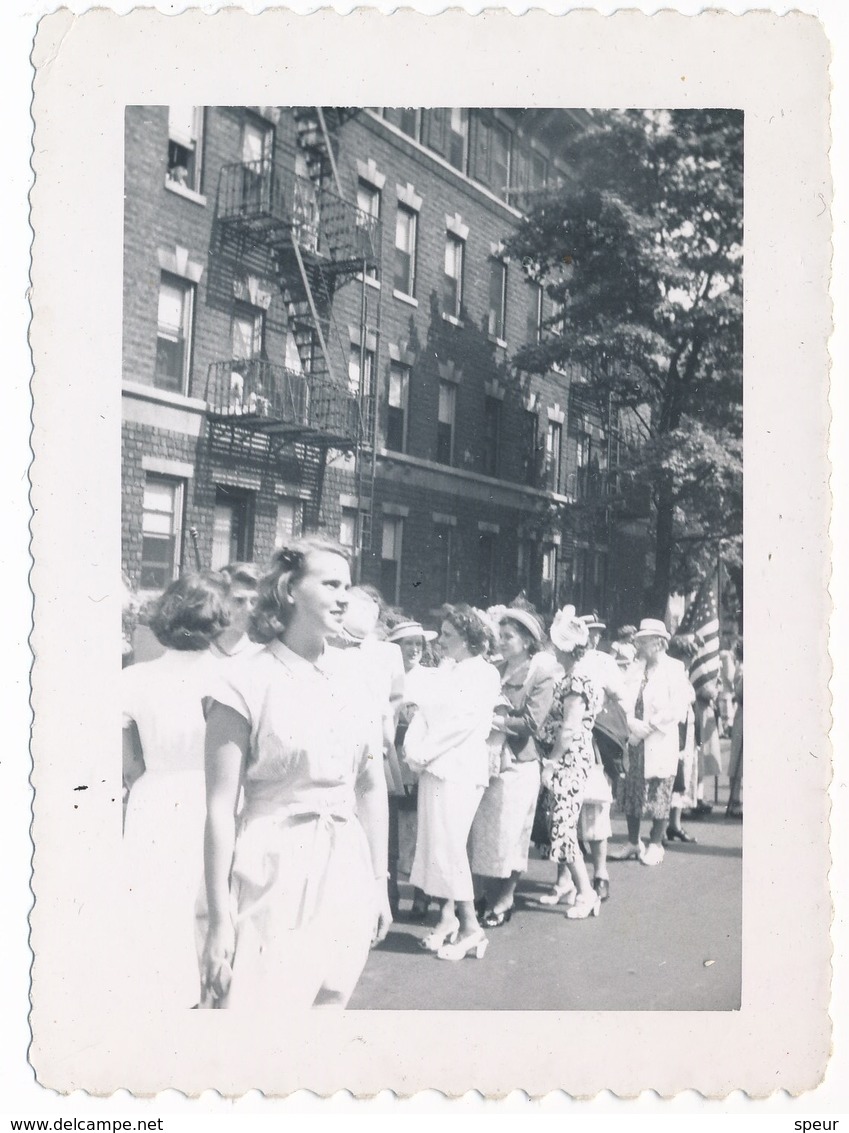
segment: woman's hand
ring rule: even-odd
[[[653,729],[651,725],[642,720],[636,719],[632,719],[629,725],[629,742],[635,744],[646,739]]]
[[[379,877],[376,881],[377,891],[377,912],[374,931],[371,946],[374,947],[382,942],[386,938],[393,919],[388,894],[387,880]]]
[[[550,759],[546,759],[542,761],[542,766],[541,785],[551,790],[554,772],[557,766],[557,761]]]
[[[235,929],[229,917],[224,923],[216,926],[211,925],[208,932],[201,962],[201,988],[203,996],[210,996],[215,1000],[220,1000],[227,995],[232,977],[232,968],[235,950]]]

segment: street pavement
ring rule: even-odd
[[[439,960],[418,945],[436,919],[435,905],[424,927],[403,921],[413,895],[409,885],[401,885],[401,911],[385,942],[372,952],[350,1005],[350,1009],[584,1010],[728,1010],[740,1007],[742,918],[742,822],[724,818],[726,790],[721,790],[719,803],[710,818],[683,823],[698,844],[671,844],[660,867],[647,867],[637,862],[609,862],[611,895],[598,917],[580,921],[567,921],[564,906],[553,909],[538,904],[537,897],[552,885],[555,866],[534,856],[519,887],[512,921],[499,928],[486,930],[491,943],[482,961],[470,957],[455,963]],[[626,842],[624,817],[614,817],[613,847]]]

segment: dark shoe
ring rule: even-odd
[[[485,927],[491,928],[500,927],[510,921],[512,917],[514,909],[513,904],[506,909],[499,912],[492,910],[485,912],[481,919],[481,924]]]
[[[743,820],[743,809],[741,804],[729,804],[725,816],[730,819],[737,820]]]
[[[595,878],[593,882],[593,887],[600,901],[603,902],[609,899],[610,893],[610,886],[608,878]]]
[[[430,898],[421,899],[416,897],[413,902],[411,907],[407,915],[407,919],[414,923],[424,923],[428,915],[430,903]]]
[[[474,901],[474,910],[478,921],[481,923],[489,911],[487,905],[487,901],[485,897],[480,897]]]
[[[669,826],[666,832],[666,836],[669,841],[677,840],[683,843],[696,843],[697,839],[689,834],[682,828]]]
[[[712,814],[713,810],[713,806],[704,802],[701,799],[697,804],[694,812],[693,817],[697,818],[706,817]]]

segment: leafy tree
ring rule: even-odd
[[[626,439],[620,465],[624,474],[646,479],[651,486],[656,565],[649,603],[661,615],[671,586],[682,582],[718,551],[738,563],[742,534],[742,321],[743,117],[737,110],[595,111],[589,124],[563,143],[571,179],[536,199],[508,245],[555,302],[541,341],[522,346],[513,361],[519,371],[544,372],[554,366],[577,369],[598,406],[613,405]]]

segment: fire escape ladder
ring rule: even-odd
[[[328,379],[334,381],[333,371],[330,360],[326,331],[329,327],[332,304],[332,297],[328,296],[329,301],[326,307],[327,315],[325,319],[320,318],[319,312],[310,278],[297,238],[293,232],[292,245],[300,276],[303,289],[303,293],[312,326],[311,330],[315,333]],[[306,328],[308,324],[304,321],[300,324],[302,328]]]
[[[299,107],[294,110],[298,143],[304,155],[311,180],[320,192],[331,180],[337,195],[343,196],[332,138],[324,108],[320,107]]]
[[[380,370],[379,363],[380,292],[377,293],[374,323],[375,345],[372,369],[369,373],[365,364],[367,341],[369,330],[369,289],[366,284],[366,265],[364,262],[362,275],[360,328],[361,332],[359,401],[361,425],[354,454],[355,462],[356,495],[358,503],[356,548],[358,573],[361,578],[365,559],[374,552],[375,518],[375,491],[379,406],[378,387]]]

